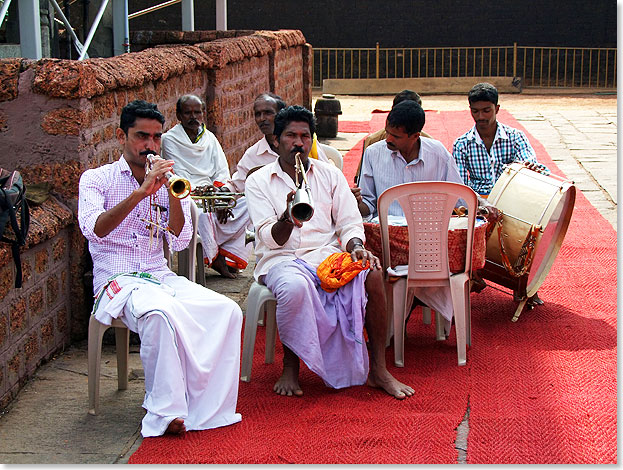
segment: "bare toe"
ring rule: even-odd
[[[168,434],[181,434],[185,433],[186,430],[185,425],[183,419],[179,418],[176,418],[170,422],[165,433]]]

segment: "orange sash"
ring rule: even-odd
[[[360,260],[352,261],[350,254],[346,252],[341,252],[332,254],[325,259],[317,268],[317,274],[321,282],[321,288],[327,292],[333,292],[350,281],[363,270],[370,268],[370,263],[366,260],[366,265],[362,266]]]

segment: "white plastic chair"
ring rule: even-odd
[[[254,281],[250,287],[247,299],[247,307],[245,315],[245,326],[243,344],[241,371],[241,381],[250,382],[256,335],[259,317],[265,310],[266,314],[266,334],[265,357],[265,363],[273,363],[275,354],[276,336],[277,327],[276,322],[276,299],[268,287],[259,283]]]
[[[90,315],[88,331],[88,384],[89,406],[88,413],[94,415],[99,414],[99,398],[101,363],[102,339],[106,330],[111,327],[115,328],[115,343],[117,358],[118,390],[126,390],[128,386],[129,338],[129,330],[120,319],[114,319],[111,325],[106,325],[96,320],[95,315]],[[191,218],[193,225],[193,235],[188,248],[181,252],[178,259],[178,271],[187,277],[190,281],[195,282],[196,267],[195,262],[197,247],[200,243],[197,232],[197,219],[199,210],[193,202],[191,208]],[[199,265],[200,283],[205,286],[205,276],[203,266],[203,253],[200,247],[200,261]],[[166,240],[163,245],[165,258],[170,268],[172,264],[171,255]],[[183,260],[187,261],[185,265],[181,264]]]
[[[178,273],[186,277],[192,282],[196,282],[205,287],[206,283],[205,278],[205,268],[201,238],[198,233],[198,218],[201,212],[195,203],[191,201],[191,218],[193,226],[193,234],[189,246],[178,254]]]
[[[399,185],[388,189],[381,194],[378,200],[378,208],[386,282],[388,311],[393,312],[395,365],[399,367],[404,367],[404,341],[405,321],[411,307],[413,298],[413,287],[425,287],[450,286],[456,328],[458,365],[466,365],[466,344],[471,345],[470,284],[474,229],[477,206],[477,197],[473,190],[465,185],[447,182],[413,182]],[[386,268],[390,266],[388,211],[390,205],[395,199],[400,204],[407,220],[409,235],[409,260],[407,276],[390,283]],[[448,228],[453,208],[460,197],[468,207],[468,220],[467,241],[464,270],[459,273],[451,273],[449,269],[448,256]],[[437,336],[440,337],[441,316],[437,313]]]
[[[337,168],[341,170],[343,169],[343,157],[340,151],[328,145],[318,142],[318,144],[325,154],[329,160],[329,161],[334,163]]]

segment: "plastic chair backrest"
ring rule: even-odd
[[[340,151],[330,146],[325,144],[319,143],[319,145],[324,152],[328,159],[333,162],[338,169],[343,170],[343,157]]]
[[[468,207],[468,225],[464,272],[471,273],[471,267],[474,229],[477,206],[477,197],[473,190],[465,185],[449,182],[411,182],[389,188],[380,195],[378,202],[378,209],[382,243],[383,265],[386,268],[390,266],[390,247],[389,243],[388,214],[389,207],[394,200],[398,201],[404,213],[408,225],[409,237],[409,254],[408,279],[433,282],[448,280],[450,275],[448,259],[448,229],[452,212],[458,199],[462,199]]]

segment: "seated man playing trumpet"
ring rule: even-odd
[[[123,108],[117,135],[124,152],[116,162],[83,172],[79,184],[78,218],[80,229],[86,238],[93,261],[93,291],[95,295],[93,314],[99,322],[109,325],[117,317],[132,331],[138,333],[141,340],[140,355],[145,374],[145,398],[143,403],[146,413],[142,421],[142,437],[214,428],[239,422],[242,418],[236,411],[239,377],[240,335],[243,313],[234,301],[174,273],[168,268],[162,245],[167,242],[172,250],[180,251],[188,245],[192,234],[189,198],[181,199],[166,189],[171,185],[173,162],[158,157],[164,117],[154,104],[137,99]]]
[[[190,181],[193,189],[199,187],[211,187],[227,189],[224,185],[230,178],[226,157],[216,137],[205,126],[204,121],[205,105],[201,99],[194,95],[184,95],[177,100],[176,115],[180,122],[162,136],[162,157],[175,161],[176,173]],[[205,212],[200,215],[198,222],[198,231],[202,241],[205,262],[225,278],[235,278],[239,269],[246,268],[250,251],[245,242],[245,231],[249,222],[246,207],[246,201],[243,196],[236,200],[235,207],[219,209],[216,213]]]
[[[350,190],[343,174],[333,165],[309,158],[315,124],[313,113],[299,106],[290,106],[280,111],[275,120],[274,131],[278,144],[278,159],[249,175],[246,181],[250,217],[255,227],[257,264],[254,274],[256,280],[269,288],[277,299],[276,318],[284,353],[282,374],[273,388],[276,393],[285,396],[302,396],[303,392],[298,381],[300,359],[330,387],[339,388],[365,384],[382,389],[395,398],[403,399],[414,394],[413,389],[395,379],[387,370],[385,361],[386,309],[381,267],[378,259],[363,247],[364,231],[356,200]],[[324,268],[334,261],[347,268],[353,279],[340,286],[334,284]],[[369,337],[369,358],[363,331],[364,323]]]

